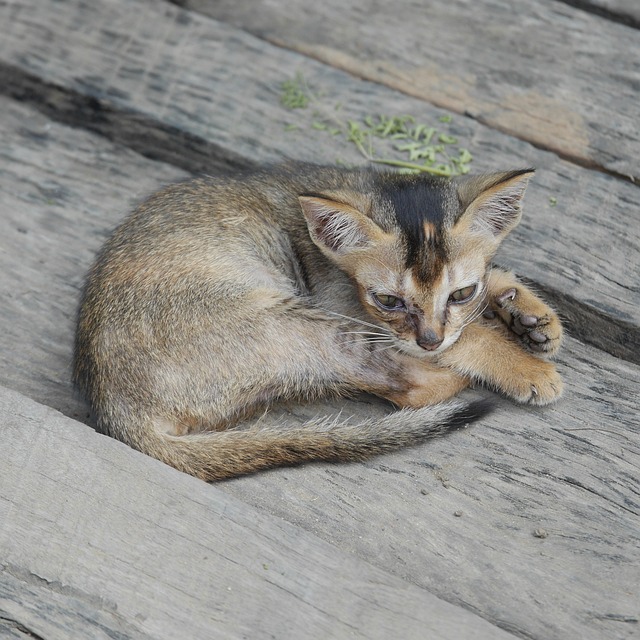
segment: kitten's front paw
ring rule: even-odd
[[[563,394],[563,382],[553,364],[537,359],[536,366],[529,366],[526,371],[515,372],[509,383],[503,391],[517,402],[541,406],[549,404],[555,401]]]
[[[537,354],[548,356],[554,355],[558,350],[562,341],[563,331],[559,318],[555,312],[527,289],[523,287],[510,287],[497,295],[493,301],[492,308],[518,337],[529,350]]]

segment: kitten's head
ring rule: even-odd
[[[356,282],[362,306],[377,323],[393,331],[402,350],[418,358],[440,353],[458,339],[465,325],[477,318],[485,308],[486,279],[491,260],[504,237],[518,224],[521,214],[521,202],[532,169],[445,180],[428,177],[373,172],[368,190],[350,188],[299,197],[313,243]]]

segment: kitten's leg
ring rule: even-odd
[[[367,392],[385,398],[400,407],[418,408],[439,403],[451,398],[471,383],[470,378],[450,369],[445,369],[426,359],[418,359],[389,348],[390,344],[384,342],[367,342],[362,336],[364,327],[346,325],[331,317],[327,318],[316,312],[300,308],[295,310],[291,309],[276,325],[280,330],[286,322],[290,324],[291,338],[300,330],[302,343],[297,349],[293,344],[289,357],[299,361],[293,368],[298,378],[303,359],[300,354],[308,349],[310,341],[315,342],[309,374],[316,378],[315,387],[321,390],[320,394],[333,393]],[[324,368],[324,377],[317,377]],[[396,338],[390,335],[390,343]],[[313,364],[315,356],[317,363]],[[384,331],[380,329],[376,333]]]
[[[292,389],[298,387],[302,381],[303,389],[297,396],[308,396],[310,386],[320,395],[360,392],[366,392],[385,398],[400,407],[418,408],[439,403],[452,398],[471,383],[470,378],[452,370],[443,368],[428,360],[415,358],[391,348],[396,338],[388,331],[388,342],[381,334],[387,330],[367,324],[353,324],[346,318],[342,320],[298,302],[290,301],[281,309],[276,307],[260,319],[261,328],[257,332],[270,346],[283,334],[287,336],[286,347],[281,346],[280,357],[270,374],[289,380],[287,386]],[[367,341],[367,331],[373,335],[373,341]]]
[[[444,352],[438,359],[441,364],[490,386],[519,402],[540,405],[548,404],[560,397],[563,387],[562,381],[553,364],[522,349],[511,330],[501,323],[489,322],[479,320],[466,327],[457,342]]]
[[[214,319],[203,314],[194,314],[188,343],[168,355],[156,372],[146,371],[153,379],[154,406],[169,405],[157,413],[163,418],[163,429],[173,434],[190,433],[202,430],[223,429],[240,418],[245,418],[275,401],[307,400],[328,395],[368,392],[385,398],[402,407],[420,407],[450,398],[469,383],[468,379],[452,371],[444,371],[429,363],[396,352],[389,347],[393,338],[389,334],[389,342],[377,342],[383,329],[371,328],[375,339],[367,341],[366,327],[333,317],[290,298],[283,300],[277,291],[253,299],[250,304],[236,301],[232,320]],[[177,415],[172,407],[189,407]]]
[[[494,315],[499,317],[519,338],[525,346],[535,354],[550,357],[557,353],[562,341],[563,331],[561,323],[556,313],[511,273],[493,268],[488,279],[488,292],[487,299],[490,305],[486,316]]]

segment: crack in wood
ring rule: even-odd
[[[560,314],[567,333],[583,342],[596,347],[616,357],[635,364],[640,364],[640,327],[601,312],[579,300],[568,296],[564,293],[540,284],[525,277],[519,276],[521,280],[542,293],[544,297]]]
[[[640,512],[636,511],[617,502],[581,482],[575,478],[565,477],[556,477],[555,479],[577,488],[581,489],[604,500],[608,503],[635,516],[640,516]]]
[[[3,600],[16,605],[18,609],[12,612],[0,608],[0,637],[4,628],[12,629],[30,638],[45,640],[46,636],[33,630],[34,623],[42,622],[45,630],[51,630],[49,620],[56,620],[55,628],[64,627],[68,637],[102,637],[114,640],[126,640],[149,637],[118,611],[116,603],[104,598],[41,576],[32,570],[24,569],[12,564],[0,565],[0,584]],[[25,602],[38,603],[35,607],[20,608]],[[84,631],[82,636],[77,633],[80,628]],[[67,616],[73,618],[72,623]]]
[[[640,29],[640,18],[632,14],[620,9],[611,9],[598,3],[593,0],[557,0],[557,1],[585,12],[608,20],[620,24],[636,29]]]
[[[546,145],[526,136],[520,135],[515,129],[497,126],[491,119],[465,109],[466,110],[454,112],[474,120],[485,127],[500,132],[527,143],[537,149],[553,154],[562,160],[591,171],[596,171],[624,181],[640,188],[640,182],[636,176],[618,172],[608,168],[590,159],[585,158],[578,155],[562,151],[562,149]],[[445,108],[452,111],[454,110],[448,104]],[[369,80],[369,78],[363,76],[362,80]]]
[[[13,66],[0,62],[0,94],[28,104],[46,116],[60,123],[83,128],[103,136],[109,140],[127,147],[150,159],[168,163],[195,174],[210,173],[224,173],[255,166],[254,162],[192,134],[136,113],[117,108],[101,97],[82,94],[49,82]]]
[[[42,636],[26,626],[19,621],[7,616],[0,612],[0,631],[3,627],[10,628],[36,640],[45,640],[44,636]]]
[[[115,603],[107,601],[101,597],[95,596],[56,581],[49,580],[32,571],[28,571],[12,565],[0,565],[0,574],[5,573],[25,584],[27,584],[37,587],[45,587],[48,591],[65,596],[75,598],[84,602],[96,610],[100,610],[112,613],[117,612],[117,607]]]

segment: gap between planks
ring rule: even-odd
[[[558,1],[596,16],[636,29],[640,29],[640,4],[635,0],[558,0]]]

